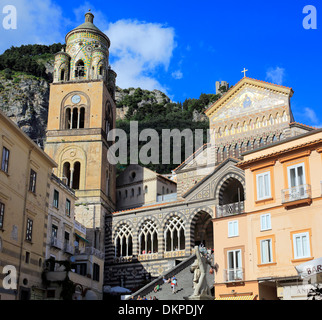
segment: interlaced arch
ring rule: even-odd
[[[139,231],[138,237],[139,241],[139,253],[149,253],[158,252],[158,231],[157,226],[155,222],[151,220],[147,220],[142,225]]]
[[[133,239],[132,230],[130,226],[124,223],[124,224],[120,225],[116,232],[114,243],[115,247],[115,257],[131,256],[133,253]]]
[[[181,250],[185,249],[185,228],[184,224],[183,219],[178,216],[173,216],[168,220],[164,230],[165,246],[165,251],[168,251]]]

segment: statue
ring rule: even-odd
[[[206,248],[202,247],[195,246],[195,250],[196,258],[195,262],[190,266],[190,271],[194,273],[193,282],[193,287],[194,291],[192,295],[185,299],[192,300],[212,300],[215,298],[211,294],[210,289],[207,283],[206,274],[208,265],[213,269],[217,271],[217,264],[214,266],[211,265],[211,257],[208,256]]]

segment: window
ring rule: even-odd
[[[79,263],[75,264],[72,264],[72,269],[74,269],[77,274],[81,275],[86,276],[87,272],[87,267],[86,263]]]
[[[53,206],[58,209],[59,205],[59,192],[56,190],[54,190],[54,193]]]
[[[5,147],[3,147],[2,155],[1,170],[7,173],[8,173],[9,157],[10,151]]]
[[[28,241],[32,241],[32,234],[33,224],[33,220],[32,220],[29,218],[27,218],[26,236],[26,240]]]
[[[71,204],[70,200],[66,199],[66,211],[65,211],[67,216],[70,217],[71,209]]]
[[[293,239],[294,255],[294,259],[307,258],[311,256],[310,249],[310,243],[309,236],[309,232],[305,232],[301,233],[293,234]]]
[[[93,266],[93,280],[95,281],[99,281],[100,275],[100,266],[98,264],[94,263]]]
[[[261,259],[261,264],[271,263],[273,262],[272,253],[272,239],[265,239],[260,241]]]
[[[30,260],[30,252],[26,251],[25,259],[25,263],[29,264]]]
[[[305,163],[301,163],[296,165],[288,167],[288,183],[290,188],[294,187],[298,187],[304,185],[305,183],[304,164]]]
[[[144,193],[148,193],[148,186],[145,186]]]
[[[3,227],[4,215],[5,205],[2,203],[0,203],[0,229],[4,228]]]
[[[233,237],[238,236],[238,221],[236,220],[234,221],[229,221],[228,224],[228,237]]]
[[[266,199],[271,197],[270,175],[270,172],[267,172],[259,174],[256,175],[257,187],[257,200],[261,200]]]
[[[30,191],[34,193],[36,192],[36,185],[37,173],[33,170],[31,169],[30,173],[30,177],[29,190]]]
[[[261,231],[270,230],[271,228],[271,215],[269,214],[264,214],[260,216],[261,230]]]
[[[58,227],[56,225],[52,225],[52,231],[51,236],[52,234],[52,239],[56,239],[58,234]]]
[[[228,269],[227,271],[228,281],[241,280],[243,279],[242,263],[241,258],[241,251],[242,250],[238,249],[236,250],[232,250],[227,252],[228,265]]]

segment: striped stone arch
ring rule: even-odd
[[[188,226],[189,224],[190,226],[195,223],[198,219],[202,212],[207,212],[212,218],[214,217],[214,213],[212,209],[209,207],[197,207],[199,208],[195,208],[190,215],[188,222]]]
[[[215,188],[215,199],[218,199],[219,203],[221,199],[222,199],[224,187],[232,180],[230,179],[235,179],[239,181],[242,185],[245,193],[245,179],[241,174],[234,172],[224,174],[219,180]]]

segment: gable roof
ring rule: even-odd
[[[282,93],[286,95],[289,95],[291,98],[294,92],[292,88],[263,81],[247,77],[244,77],[234,86],[229,89],[224,95],[210,106],[204,113],[209,117],[212,115],[221,107],[231,99],[246,85],[259,87],[264,89],[268,89],[273,91]]]

